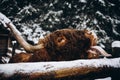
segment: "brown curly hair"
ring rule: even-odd
[[[38,43],[39,44],[44,44],[44,48],[36,51],[32,54],[32,57],[31,54],[29,60],[26,61],[30,61],[53,61],[57,60],[55,61],[67,60],[71,60],[83,58],[88,58],[87,50],[91,47],[91,46],[96,45],[96,37],[93,37],[95,36],[91,34],[93,33],[89,33],[91,32],[87,30],[83,30],[69,29],[60,29],[62,30],[58,30],[53,32],[46,36],[45,37],[44,39],[40,39]],[[17,61],[14,59],[15,58],[18,58],[14,56],[14,58],[12,60],[14,62],[20,62],[19,60]],[[20,57],[22,57],[21,55]]]

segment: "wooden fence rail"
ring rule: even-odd
[[[86,75],[90,73],[97,73],[102,71],[103,72],[111,70],[115,70],[120,71],[120,58],[116,58],[110,59],[104,58],[102,59],[92,59],[88,60],[82,59],[82,60],[66,61],[62,61],[56,62],[58,61],[50,62],[42,62],[26,63],[20,63],[4,64],[0,64],[0,80],[13,80],[11,79],[16,80],[33,80],[40,79],[38,80],[48,79],[46,80],[51,79],[49,80],[54,79],[58,79],[72,76],[76,76],[77,74],[77,76]]]

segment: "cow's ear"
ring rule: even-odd
[[[95,46],[97,43],[98,38],[94,31],[85,30],[85,36],[90,39],[91,46]]]

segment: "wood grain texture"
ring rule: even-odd
[[[97,73],[111,70],[113,71],[117,69],[119,70],[120,68],[120,58],[109,59],[103,58],[105,59],[98,59],[82,60],[67,61],[53,62],[43,62],[27,63],[21,63],[5,64],[0,64],[0,80],[7,80],[12,79],[10,80],[14,79],[21,80],[27,79],[28,80],[33,80],[37,79],[41,80],[45,79],[49,80],[49,79],[51,80],[51,78],[54,79],[65,78],[63,77],[79,76],[86,75],[90,73]]]

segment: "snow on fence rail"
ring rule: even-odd
[[[66,61],[62,61],[56,62],[58,61],[50,62],[42,62],[26,63],[20,63],[4,64],[0,64],[0,80],[9,79],[7,80],[17,78],[19,80],[28,78],[27,79],[27,80],[38,79],[38,78],[41,79],[46,78],[44,79],[48,78],[52,78],[55,79],[62,78],[70,76],[81,75],[85,75],[92,72],[96,72],[112,69],[120,69],[120,58],[116,58],[112,59],[102,58],[104,59],[95,59],[85,60],[81,59],[83,60]]]

